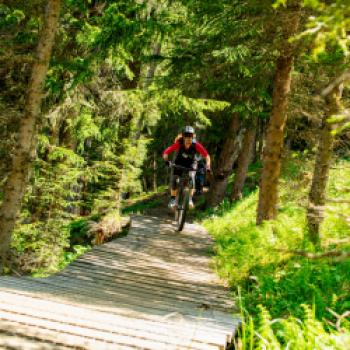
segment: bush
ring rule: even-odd
[[[64,255],[65,249],[69,247],[69,231],[66,225],[60,220],[49,220],[46,222],[38,222],[19,225],[15,229],[11,245],[13,253],[15,257],[13,262],[16,270],[21,273],[26,274],[35,272],[46,271],[46,273],[52,273],[56,271],[60,261]]]

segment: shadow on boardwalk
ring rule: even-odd
[[[95,248],[78,259],[66,269],[55,275],[42,279],[3,277],[0,281],[0,313],[0,328],[12,327],[17,329],[17,333],[24,334],[39,333],[35,336],[44,341],[55,339],[57,343],[65,345],[73,344],[84,348],[119,349],[130,347],[152,349],[223,349],[235,333],[239,319],[233,316],[235,309],[225,289],[209,266],[211,242],[210,238],[202,227],[189,223],[183,232],[178,233],[169,220],[163,220],[152,217],[135,216],[128,235]]]

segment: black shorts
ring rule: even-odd
[[[182,175],[185,170],[174,168],[173,169],[171,176],[171,188],[172,190],[176,190],[179,177]],[[196,171],[191,171],[190,170],[189,175],[192,181],[191,188],[194,188],[195,181],[195,177]]]

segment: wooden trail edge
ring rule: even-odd
[[[206,350],[225,349],[235,334],[240,323],[240,318],[226,288],[210,267],[210,251],[212,242],[207,232],[200,226],[193,224],[187,224],[183,232],[177,232],[171,222],[154,217],[134,216],[128,235],[96,247],[82,256],[62,271],[47,278],[11,277],[0,277],[0,349],[89,349],[94,350],[125,349],[180,350],[185,349]]]

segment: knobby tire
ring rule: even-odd
[[[179,195],[179,199],[177,211],[177,230],[181,232],[184,226],[187,212],[189,199],[189,193],[188,189],[183,189],[183,190],[180,196]]]

